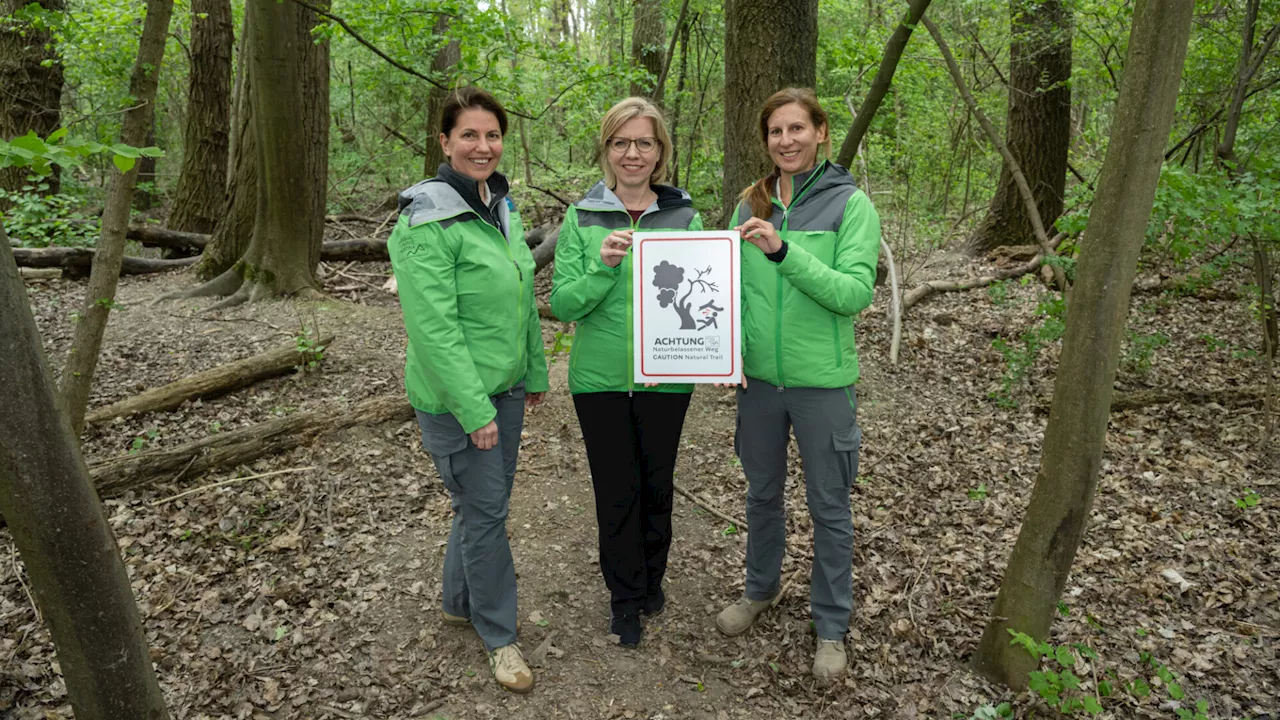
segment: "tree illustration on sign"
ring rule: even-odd
[[[659,289],[658,300],[661,307],[674,306],[674,310],[681,319],[681,329],[700,329],[695,322],[692,311],[692,303],[687,300],[697,288],[701,294],[718,292],[717,285],[704,279],[713,269],[709,266],[704,270],[697,270],[697,277],[685,280],[685,270],[664,260],[654,268],[653,285]],[[688,282],[688,289],[677,302],[676,297],[681,285]]]

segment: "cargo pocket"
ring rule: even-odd
[[[735,456],[741,459],[741,455],[740,451],[741,445],[741,432],[742,422],[740,413],[735,415],[735,428],[733,446]]]
[[[416,411],[421,433],[422,445],[431,455],[444,485],[451,492],[460,492],[461,488],[458,480],[465,468],[465,460],[463,452],[468,446],[469,438],[455,418],[448,414],[432,414]]]
[[[860,428],[856,425],[833,433],[833,448],[839,459],[839,464],[846,489],[850,489],[857,474],[859,452],[862,434]]]

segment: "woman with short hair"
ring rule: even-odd
[[[440,140],[446,159],[435,176],[400,193],[400,216],[388,243],[408,335],[405,384],[427,448],[452,499],[454,517],[443,566],[443,618],[450,625],[472,625],[484,643],[495,680],[508,690],[521,693],[531,691],[535,680],[517,645],[517,587],[506,524],[525,410],[540,403],[549,384],[538,312],[533,293],[535,263],[525,242],[521,218],[508,196],[508,181],[496,169],[502,155],[508,115],[490,93],[467,86],[450,93],[443,107]]]
[[[871,303],[880,238],[880,219],[866,194],[858,189],[847,169],[818,157],[821,150],[830,155],[829,121],[812,90],[789,88],[770,96],[759,112],[759,133],[774,166],[770,173],[744,191],[731,223],[741,234],[744,379],[737,392],[738,418],[735,446],[748,482],[746,583],[744,596],[717,616],[717,627],[730,637],[746,632],[760,615],[781,599],[780,575],[785,548],[785,487],[789,430],[794,430],[803,463],[807,505],[814,528],[810,602],[817,639],[812,675],[823,681],[844,675],[847,665],[844,642],[852,606],[853,531],[850,492],[856,474],[861,434],[856,422],[855,384],[859,376],[853,318]]]
[[[567,210],[556,248],[551,310],[561,320],[578,322],[570,357],[569,381],[587,452],[594,488],[599,534],[600,569],[611,595],[611,631],[624,647],[637,647],[642,637],[641,615],[654,616],[665,608],[665,595],[662,586],[672,534],[671,521],[674,470],[681,431],[692,387],[680,384],[636,385],[633,369],[631,238],[635,230],[667,231],[702,230],[702,222],[687,192],[664,184],[673,147],[660,111],[646,98],[628,98],[611,107],[602,120],[599,137],[603,179]]]

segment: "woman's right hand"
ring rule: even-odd
[[[608,235],[602,243],[600,255],[603,263],[609,268],[617,268],[628,251],[631,244],[633,230],[629,228],[616,230]]]
[[[497,445],[499,436],[496,421],[490,421],[487,425],[469,434],[471,440],[479,450],[487,450],[491,449]]]

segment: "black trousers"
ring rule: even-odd
[[[642,600],[660,590],[672,537],[673,476],[681,432],[690,397],[687,393],[636,392],[632,395],[620,392],[583,393],[573,396],[586,447],[593,482],[599,533],[600,568],[611,595],[611,607],[616,612],[636,612]]]

